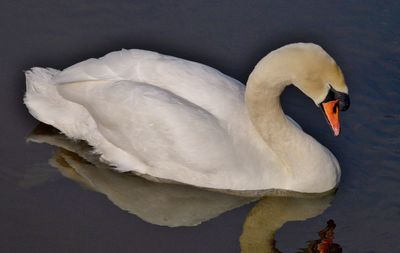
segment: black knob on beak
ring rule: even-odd
[[[335,98],[339,100],[338,106],[339,104],[339,110],[342,111],[346,111],[350,106],[350,100],[349,95],[344,93],[338,92],[336,90],[335,97]]]
[[[331,87],[324,101],[322,102],[330,102],[328,101],[338,100],[338,106],[340,111],[346,111],[350,106],[350,99],[348,94],[342,92],[336,91],[331,85]]]

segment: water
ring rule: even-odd
[[[332,2],[276,1],[261,2],[221,1],[214,3],[185,2],[177,4],[172,1],[153,2],[109,1],[71,1],[60,3],[49,1],[1,2],[0,30],[2,50],[0,80],[3,89],[0,95],[2,119],[1,129],[0,198],[0,247],[2,252],[236,252],[246,251],[248,245],[257,245],[259,252],[274,252],[272,238],[276,240],[275,247],[282,252],[294,252],[322,242],[318,231],[326,240],[333,231],[335,248],[341,247],[344,252],[400,252],[398,229],[400,222],[400,149],[399,145],[400,107],[399,65],[400,47],[399,19],[400,5],[395,1],[350,1],[340,4]],[[37,124],[24,107],[22,100],[25,89],[23,71],[33,66],[47,66],[60,69],[90,57],[98,57],[108,52],[122,48],[140,48],[153,50],[210,65],[243,82],[257,61],[269,51],[285,44],[298,41],[309,41],[321,44],[337,61],[345,73],[352,101],[350,110],[341,114],[343,133],[338,139],[333,137],[320,111],[300,92],[294,88],[287,88],[282,99],[285,111],[335,154],[342,166],[342,178],[337,194],[314,199],[298,198],[266,198],[258,202],[201,192],[197,189],[163,188],[135,178],[116,178],[119,187],[134,189],[130,185],[135,182],[148,192],[155,188],[160,193],[177,192],[181,194],[179,198],[159,197],[170,201],[157,206],[155,201],[146,201],[144,189],[136,199],[143,197],[139,205],[116,198],[112,193],[116,186],[107,188],[101,179],[113,181],[115,177],[106,174],[92,175],[79,183],[61,175],[68,167],[58,170],[47,163],[56,148],[42,144],[26,143],[26,138]],[[74,157],[85,166],[92,166],[65,151],[60,151],[55,155]],[[336,224],[336,228],[326,226],[330,219]],[[88,179],[97,184],[89,190]],[[173,228],[158,225],[167,224],[177,226]],[[275,236],[271,237],[274,229],[278,229]],[[180,226],[201,223],[197,226]],[[257,252],[253,247],[248,252]]]

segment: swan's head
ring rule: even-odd
[[[339,111],[344,111],[348,109],[350,104],[348,93],[348,89],[344,79],[343,73],[332,57],[331,57],[318,45],[310,43],[295,43],[280,48],[272,52],[265,57],[266,62],[269,62],[268,67],[268,71],[274,71],[278,80],[278,76],[287,78],[281,82],[292,83],[297,87],[305,94],[313,100],[315,104],[321,108],[327,120],[333,131],[335,136],[339,135],[340,130],[339,117]]]

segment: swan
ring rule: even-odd
[[[322,109],[335,135],[339,134],[340,128],[338,114],[349,107],[348,89],[341,70],[332,58],[318,45],[311,43],[293,43],[272,51],[259,61],[249,76],[246,86],[239,82],[210,67],[197,63],[149,51],[133,49],[113,52],[97,59],[89,59],[71,66],[61,71],[50,68],[33,68],[26,72],[26,91],[24,102],[33,116],[40,121],[53,126],[72,139],[87,141],[102,160],[119,172],[130,172],[156,180],[182,183],[204,188],[237,192],[277,191],[282,192],[319,193],[329,191],[337,187],[340,177],[340,166],[332,153],[304,131],[290,118],[284,114],[280,104],[280,95],[286,86],[293,84]]]

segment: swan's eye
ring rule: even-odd
[[[334,89],[331,87],[323,102],[327,102],[335,100],[335,96]]]

